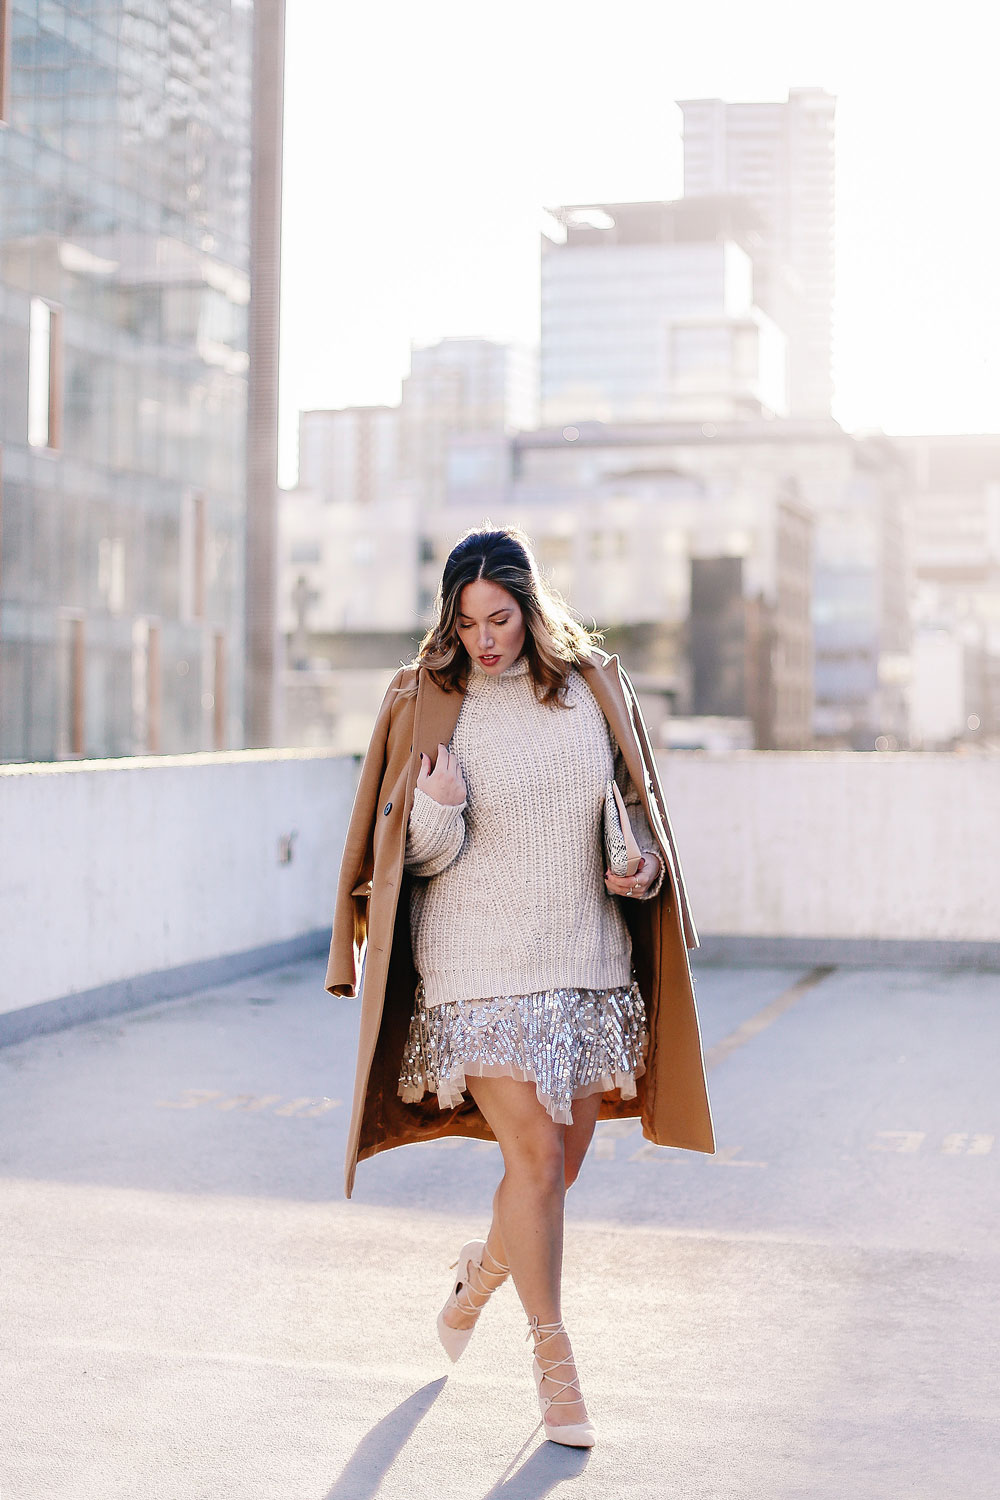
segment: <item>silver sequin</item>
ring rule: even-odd
[[[594,1093],[620,1089],[622,1099],[636,1096],[635,1080],[643,1074],[647,1033],[645,1007],[636,981],[629,985],[604,990],[561,988],[522,995],[424,1005],[422,982],[418,983],[408,1037],[403,1051],[398,1091],[404,1102],[419,1102],[427,1092],[436,1092],[442,1110],[461,1104],[467,1076],[510,1076],[535,1083],[537,1096],[556,1123],[572,1124],[572,1100]]]

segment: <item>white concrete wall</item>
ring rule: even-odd
[[[341,850],[356,779],[356,761],[319,750],[257,751],[0,768],[0,1013],[156,971],[240,952],[330,927]],[[956,755],[738,752],[716,757],[667,752],[660,758],[666,793],[699,933],[754,937],[898,938],[997,942],[996,850],[1000,847],[1000,761]],[[279,839],[296,829],[291,863],[278,863]]]
[[[266,750],[22,766],[0,766],[0,1013],[136,976],[262,946],[330,926],[340,857],[356,779],[355,760],[319,752]],[[290,864],[279,863],[279,840],[295,830]]]
[[[997,893],[997,851],[1000,847],[1000,760],[941,753],[860,753],[846,752],[734,752],[720,756],[662,755],[659,765],[699,934],[798,937],[918,939],[997,942],[1000,937],[1000,904]]]

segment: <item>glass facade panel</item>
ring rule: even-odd
[[[253,4],[228,0],[111,0],[98,8],[60,0],[10,0],[10,62],[0,152],[0,438],[3,452],[2,571],[0,578],[0,756],[6,760],[181,751],[243,743],[243,554],[245,526]],[[182,514],[194,493],[201,497],[201,613],[190,608],[192,579],[182,586]],[[136,639],[147,640],[150,623],[160,626],[159,647],[136,666]],[[150,744],[150,702],[159,707],[158,744]],[[74,640],[82,642],[83,670],[73,668]],[[225,702],[225,724],[214,723],[215,699]]]
[[[36,447],[50,446],[50,396],[51,368],[50,364],[51,308],[42,298],[32,297],[30,303],[29,318],[28,409],[27,431],[28,443]]]

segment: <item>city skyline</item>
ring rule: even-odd
[[[819,18],[775,2],[749,17],[733,5],[667,18],[643,4],[625,4],[613,33],[587,9],[548,5],[527,34],[521,2],[469,67],[467,16],[449,0],[438,0],[417,20],[401,9],[392,15],[392,44],[362,87],[347,61],[384,43],[371,15],[330,15],[304,0],[289,8],[284,233],[281,484],[294,484],[296,415],[301,408],[398,401],[410,345],[456,334],[535,343],[538,329],[539,235],[543,208],[562,201],[667,199],[681,194],[681,98],[718,97],[733,102],[786,98],[789,86],[822,86],[837,97],[837,281],[834,326],[834,415],[852,430],[881,427],[890,432],[995,431],[1000,407],[1000,300],[991,263],[990,206],[981,190],[989,121],[988,50],[974,44],[986,23],[962,0],[949,14],[964,38],[962,78],[940,71],[940,38],[905,29],[902,6],[863,9],[853,2]]]

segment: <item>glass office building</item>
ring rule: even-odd
[[[0,0],[0,465],[0,760],[13,761],[218,749],[243,744],[244,549],[247,501],[253,41],[254,9],[249,0]]]

